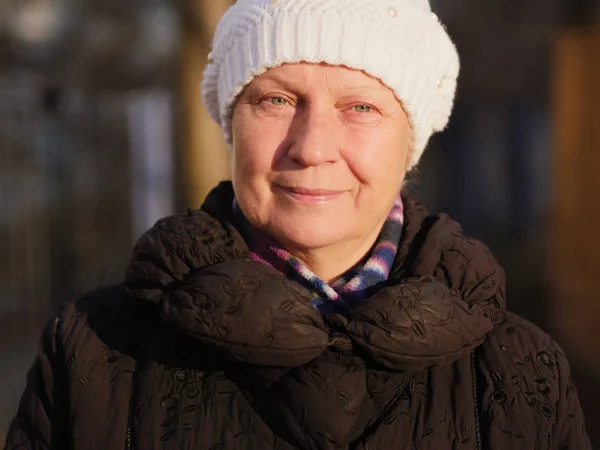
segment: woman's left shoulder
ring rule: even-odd
[[[548,368],[554,367],[557,362],[556,355],[561,357],[558,359],[566,358],[564,352],[558,343],[547,333],[531,322],[507,310],[504,320],[495,326],[488,336],[481,349],[481,354],[491,357],[491,361],[512,361],[520,367],[536,366],[538,364]]]
[[[507,312],[503,322],[496,325],[485,341],[476,351],[475,366],[480,388],[479,396],[483,415],[492,414],[497,418],[496,423],[503,427],[491,427],[488,434],[494,439],[502,439],[501,435],[509,430],[516,437],[532,432],[531,428],[533,423],[537,424],[536,429],[553,442],[552,448],[566,448],[591,449],[589,439],[585,430],[584,419],[577,392],[571,376],[571,370],[565,353],[559,344],[537,326],[513,313]]]
[[[529,375],[535,386],[534,391],[542,394],[546,394],[551,385],[559,382],[559,371],[568,368],[568,362],[564,352],[560,345],[543,330],[527,320],[511,312],[506,312],[505,320],[498,324],[494,328],[488,335],[485,342],[477,351],[478,359],[483,369],[488,369],[491,374],[497,373],[511,375],[506,381],[513,384],[519,384],[518,378]]]

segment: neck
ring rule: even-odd
[[[338,278],[364,259],[371,251],[384,224],[385,220],[368,235],[368,236],[322,248],[312,249],[300,248],[289,243],[285,244],[284,248],[298,259],[323,281],[330,283]]]

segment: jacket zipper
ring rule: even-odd
[[[126,450],[131,450],[131,427],[129,426],[127,427],[126,436]]]
[[[130,398],[129,403],[129,409],[127,425],[126,431],[125,448],[127,450],[132,450],[132,436],[133,420],[135,405],[135,401],[137,389],[138,375],[138,361],[135,361],[134,372],[132,377]]]
[[[136,345],[134,366],[130,390],[131,388],[129,403],[129,408],[125,441],[125,450],[131,450],[133,447],[133,441],[132,437],[133,433],[133,425],[135,408],[135,404],[140,368],[140,344],[139,340]],[[136,331],[138,336],[145,336],[145,334],[141,332],[141,327],[138,322],[136,325]],[[142,315],[140,321],[147,319]]]
[[[477,377],[475,359],[475,349],[471,354],[471,365],[472,383],[472,387],[474,406],[474,414],[476,433],[476,450],[483,450],[482,444],[480,424],[480,419],[478,402],[477,387]]]

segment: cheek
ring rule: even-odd
[[[282,156],[280,149],[282,144],[285,140],[286,135],[277,124],[270,123],[266,120],[248,119],[235,122],[232,142],[233,160],[232,172],[234,177],[243,177],[247,182],[253,179],[261,178],[266,179],[276,171]]]
[[[381,143],[381,151],[380,156],[383,163],[382,168],[388,177],[397,181],[400,186],[405,175],[409,155],[410,145],[410,131],[407,124],[399,126],[392,131],[384,134]]]
[[[232,122],[232,126],[233,176],[239,179],[242,178],[246,179],[256,172],[260,164],[258,158],[261,156],[259,150],[261,147],[261,138],[262,134],[256,129],[256,121],[251,119],[245,110],[235,110]]]
[[[243,140],[234,141],[232,150],[233,154],[232,175],[238,186],[243,187],[255,193],[267,184],[270,176],[273,172],[272,168],[274,156],[272,152],[268,150],[268,146],[257,136]]]
[[[397,133],[393,134],[377,132],[365,133],[361,136],[355,136],[350,141],[352,146],[347,159],[352,170],[361,181],[374,187],[390,184],[400,186],[404,177],[406,168],[408,146],[405,136],[400,137]]]
[[[256,148],[251,145],[241,145],[244,143],[238,142],[233,148],[233,164],[232,171],[233,177],[240,186],[246,185],[247,187],[250,181],[262,172],[261,167],[255,156],[256,152]]]

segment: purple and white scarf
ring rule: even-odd
[[[294,280],[309,290],[314,307],[324,316],[334,313],[347,314],[360,305],[384,285],[387,280],[395,258],[402,233],[404,217],[404,210],[401,196],[398,195],[369,256],[364,260],[329,284],[323,281],[299,260],[267,236],[255,229],[247,220],[235,200],[233,206],[235,219],[249,247],[252,259],[271,267],[286,277]]]

